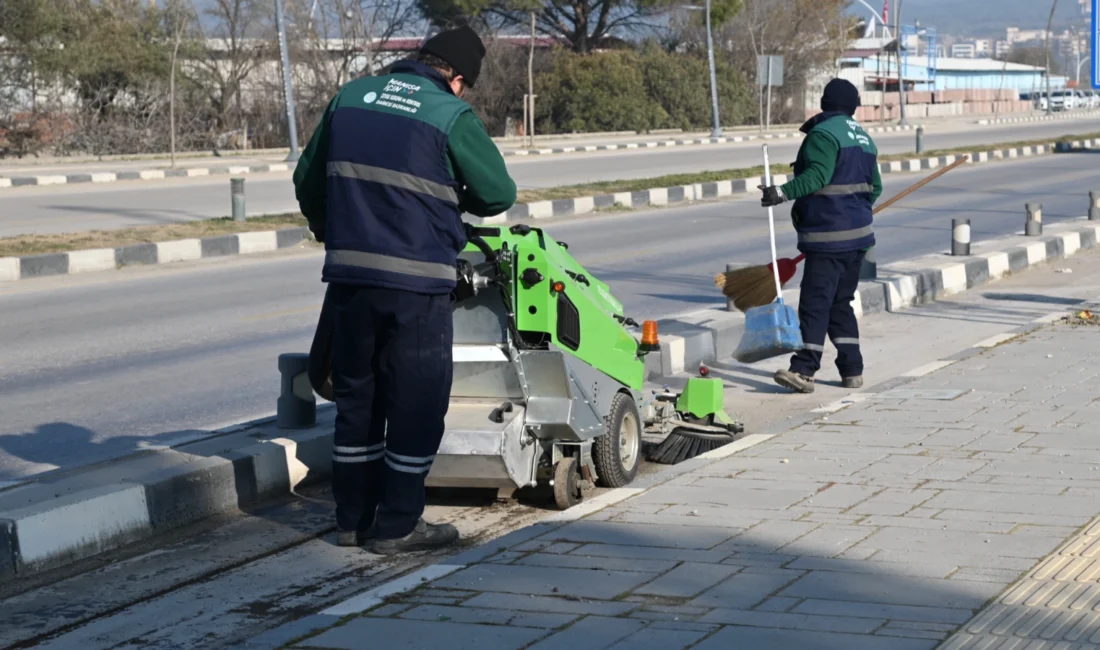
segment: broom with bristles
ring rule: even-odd
[[[751,308],[763,306],[775,301],[777,297],[773,268],[771,264],[741,268],[717,274],[714,278],[714,283],[733,304],[735,308],[743,312]],[[970,156],[964,155],[960,159],[948,166],[941,169],[918,182],[874,208],[873,214],[877,214],[937,178],[968,161]],[[803,253],[794,258],[785,258],[777,260],[779,271],[780,285],[784,285],[796,274],[798,264],[806,257]]]

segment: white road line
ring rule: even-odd
[[[1051,323],[1061,319],[1068,314],[1064,311],[1060,311],[1058,312],[1053,312],[1045,316],[1036,319],[1031,323],[1042,324]]]
[[[696,457],[711,460],[725,458],[735,453],[739,452],[766,441],[774,437],[774,435],[768,434],[752,434],[727,445],[712,450]]]
[[[1004,342],[1017,338],[1020,334],[1019,333],[1005,332],[991,337],[975,344],[973,347],[978,348],[992,348]]]
[[[940,360],[921,366],[899,376],[908,378],[921,377],[927,375],[935,371],[951,365],[956,362],[953,360]]]

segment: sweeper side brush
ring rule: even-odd
[[[682,393],[661,392],[644,399],[645,355],[659,348],[655,321],[645,321],[637,338],[638,323],[627,316],[607,285],[595,278],[568,253],[568,246],[533,226],[481,227],[467,226],[468,245],[460,257],[454,301],[453,383],[443,439],[427,479],[428,486],[492,488],[503,498],[522,488],[552,488],[554,502],[563,510],[581,501],[584,488],[595,485],[613,488],[629,484],[635,478],[644,455],[644,436],[664,435],[677,450],[660,452],[660,462],[684,458],[734,440],[743,429],[722,411],[722,385],[719,379],[692,378]],[[324,307],[311,353],[310,378],[315,390],[330,392],[332,312]],[[691,447],[678,439],[690,433],[706,435]]]

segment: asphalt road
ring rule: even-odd
[[[96,186],[85,185],[12,188],[0,191],[0,237],[32,233],[60,233],[158,224],[227,216],[230,210],[229,182],[225,177],[113,183]],[[520,189],[530,189],[605,180],[658,177],[666,174],[747,167],[761,164],[760,144],[752,143],[676,147],[622,152],[587,153],[508,159],[509,168]],[[1044,138],[1098,130],[1099,119],[1094,118],[995,127],[947,122],[930,128],[925,137],[925,150]],[[246,181],[247,213],[255,215],[297,211],[289,173],[255,175]],[[904,153],[914,151],[913,132],[877,134],[874,138],[883,154]],[[772,140],[769,145],[776,172],[795,158],[799,139]]]
[[[232,259],[0,285],[0,347],[3,351],[0,400],[0,482],[59,467],[90,463],[152,445],[167,444],[201,435],[212,426],[273,412],[278,389],[277,354],[308,349],[323,291],[318,279],[322,255],[315,250],[243,259]],[[610,283],[630,314],[638,320],[696,310],[721,301],[709,279],[728,262],[762,262],[768,257],[766,214],[754,200],[745,199],[547,223],[548,233],[571,244],[571,251],[593,274]],[[1042,201],[1046,223],[1084,214],[1096,176],[1091,155],[1065,155],[976,166],[958,170],[880,215],[877,221],[879,263],[941,251],[949,244],[949,224],[953,215],[972,218],[974,240],[1016,232],[1023,226],[1025,201]],[[794,253],[794,234],[785,216],[780,219],[779,250]],[[886,194],[891,196],[919,178],[918,174],[887,176]]]

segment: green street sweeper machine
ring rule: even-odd
[[[468,245],[460,256],[454,302],[453,384],[444,437],[427,479],[428,486],[490,488],[506,499],[519,489],[551,486],[557,506],[563,510],[579,502],[586,486],[621,487],[634,480],[644,455],[654,462],[673,463],[733,441],[744,428],[723,412],[721,380],[694,376],[680,393],[643,390],[646,354],[658,349],[656,323],[648,321],[642,326],[627,316],[607,285],[592,276],[569,254],[567,243],[555,241],[541,229],[521,224],[497,227],[467,225]],[[331,400],[329,338],[323,335],[327,316],[324,307],[311,355],[311,383],[320,395]],[[644,445],[644,437],[664,436],[664,443]]]

